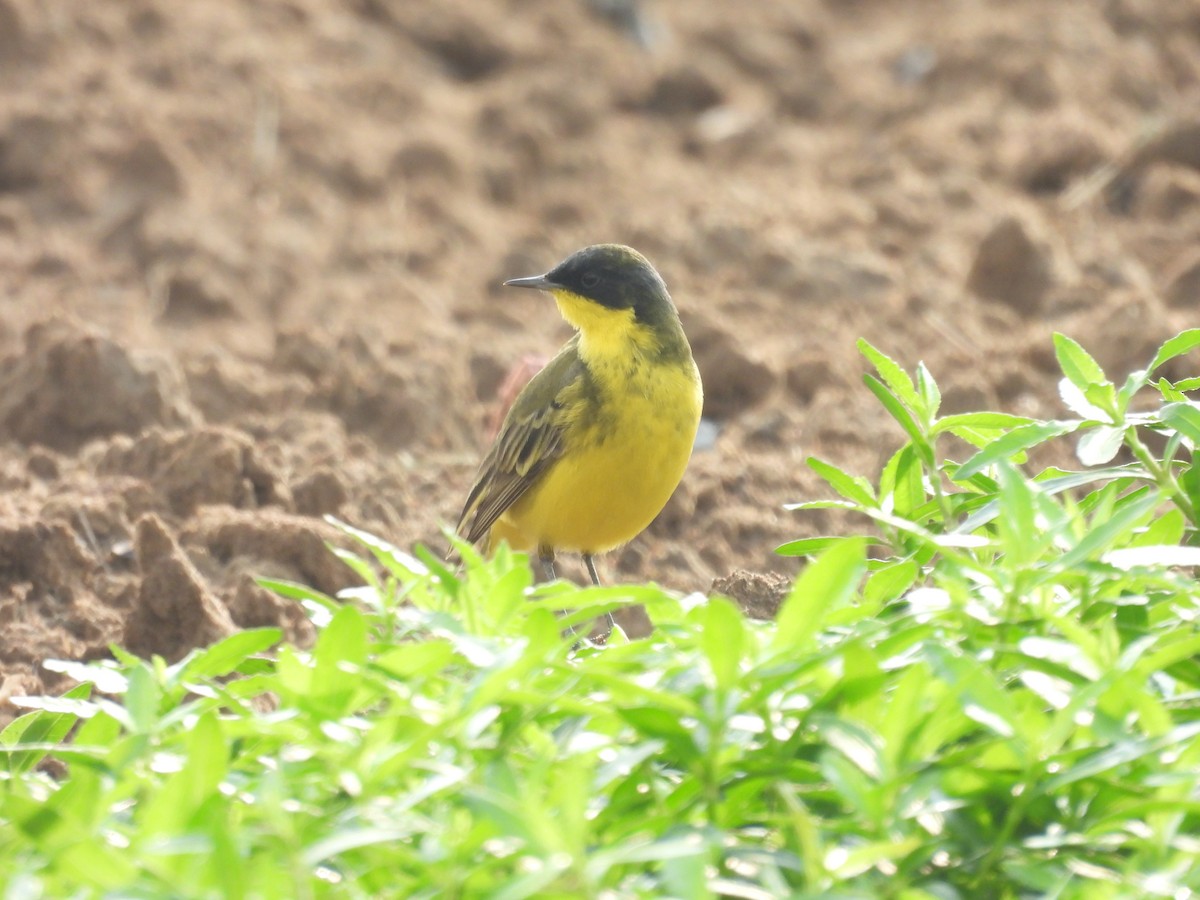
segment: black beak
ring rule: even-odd
[[[551,291],[559,286],[549,280],[545,275],[531,276],[511,279],[502,283],[506,286],[510,286],[547,291]]]

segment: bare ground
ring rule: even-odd
[[[439,527],[453,520],[476,465],[504,376],[526,356],[551,353],[567,334],[546,299],[497,287],[505,277],[537,273],[582,244],[613,240],[636,245],[660,267],[680,306],[704,377],[715,444],[697,453],[682,488],[647,534],[603,563],[609,577],[701,590],[736,571],[765,615],[794,562],[772,554],[780,541],[840,527],[838,520],[784,513],[780,504],[821,492],[803,460],[812,453],[868,475],[889,455],[900,437],[862,386],[854,341],[862,335],[911,366],[922,358],[941,382],[947,408],[1057,414],[1051,332],[1061,329],[1085,343],[1117,377],[1145,362],[1159,340],[1196,322],[1200,272],[1200,3],[1190,0],[835,1],[647,2],[637,34],[576,2],[263,0],[242,4],[182,4],[161,0],[0,0],[0,719],[6,696],[63,687],[42,659],[104,657],[110,641],[172,658],[239,627],[279,622],[299,642],[310,634],[295,609],[254,585],[256,574],[292,578],[334,592],[351,580],[324,548],[329,513],[398,542],[442,545]]]

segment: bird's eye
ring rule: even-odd
[[[584,288],[593,289],[598,286],[601,280],[600,275],[592,270],[583,274],[581,278],[581,283]]]

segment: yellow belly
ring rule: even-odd
[[[648,382],[625,386],[619,407],[606,428],[583,428],[576,446],[568,447],[540,481],[501,516],[492,528],[490,543],[505,540],[516,549],[535,551],[542,547],[593,554],[606,551],[625,543],[644,530],[660,512],[680,482],[690,456],[700,416],[701,392],[695,371],[656,372]]]

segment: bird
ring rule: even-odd
[[[593,557],[621,546],[640,534],[664,507],[682,479],[693,448],[704,400],[701,379],[677,311],[662,277],[640,252],[620,244],[595,244],[576,251],[542,275],[509,279],[503,285],[548,292],[575,333],[517,395],[478,470],[455,530],[461,538],[490,554],[502,541],[517,550],[536,553],[546,580],[556,580],[555,562],[558,552],[580,553],[593,584],[600,584]]]

